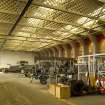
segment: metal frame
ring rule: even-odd
[[[80,72],[81,68],[80,68],[80,65],[83,65],[82,67],[84,66],[87,65],[87,71],[85,71],[85,72],[89,72],[89,76],[91,77],[92,76],[94,77],[94,80],[96,80],[98,78],[99,75],[99,66],[101,65],[97,63],[99,61],[99,58],[103,58],[104,57],[105,58],[105,53],[101,53],[102,54],[84,55],[84,56],[80,56],[78,57],[78,64],[77,65],[78,65],[78,79],[80,79],[80,76],[82,72],[84,73],[84,71]],[[80,61],[80,59],[82,59],[82,62],[80,63],[79,61]],[[88,82],[88,79],[87,82]],[[95,85],[94,83],[93,83]],[[94,81],[93,81],[94,82]]]

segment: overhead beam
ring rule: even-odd
[[[12,39],[14,37],[10,38],[11,37],[6,35],[0,34],[2,36],[4,36],[8,38],[8,40],[17,40],[22,41],[35,42],[40,42],[38,41],[43,42],[47,43],[45,42],[49,43],[51,42],[43,41],[39,41],[41,40],[45,40],[54,41],[54,42],[59,44],[60,43],[65,42],[63,40],[59,40],[50,38],[40,38],[36,37],[38,38],[30,37],[18,36],[13,36],[15,37],[24,38],[28,40],[24,40],[14,39],[16,38]],[[31,38],[35,40],[30,41],[27,39],[30,38]],[[4,39],[5,41],[5,38],[0,38],[0,39]],[[70,40],[70,39],[69,38],[69,40]]]
[[[93,16],[86,15],[82,13],[77,12],[72,10],[69,10],[69,11],[58,8],[56,8],[52,6],[45,5],[45,4],[34,3],[31,5],[39,6],[51,9],[59,11],[66,13],[73,14],[84,17],[87,17],[91,19],[97,20],[97,17]]]
[[[29,26],[20,24],[17,26],[29,27],[35,28],[44,29],[51,31],[57,31],[64,32],[68,32],[70,34],[74,34],[72,33],[68,30],[62,30],[51,28],[44,27],[36,26]],[[90,29],[86,28],[87,31]],[[84,31],[85,31],[85,30],[84,29]],[[35,33],[34,32],[34,34],[35,34]]]
[[[66,39],[70,38],[70,36],[62,39],[60,40],[62,41]],[[43,46],[42,49],[47,48],[45,47],[50,46],[50,44],[46,45],[48,46]],[[94,34],[98,32],[96,31],[92,33],[90,34]],[[56,45],[59,44],[58,42]],[[73,40],[71,39],[70,39],[71,41]],[[73,34],[76,35],[78,34]],[[78,38],[77,35],[76,37]],[[82,37],[82,36],[81,35],[81,37]],[[65,43],[66,43],[66,42],[65,41]]]
[[[52,7],[44,4],[36,3],[35,2],[31,4],[39,7],[41,7],[39,6],[43,7],[55,10],[60,11],[66,13],[76,14],[77,15],[90,18],[91,19],[97,20],[97,16],[92,16],[86,15],[82,13],[71,10],[68,11],[63,9],[53,7],[52,5]],[[18,1],[21,2],[27,2],[25,1]],[[67,3],[69,2],[64,2],[64,4]],[[103,3],[103,5],[104,5],[104,4]]]
[[[13,35],[11,33],[13,32],[17,25],[20,21],[23,16],[31,4],[33,0],[28,0],[28,1],[25,7],[19,16],[17,20],[11,29],[8,34],[9,36]],[[1,49],[7,40],[6,38],[5,40],[1,46]]]
[[[0,10],[0,13],[6,14],[17,15],[18,15],[19,17],[20,13],[16,13],[10,12],[8,14],[8,11],[4,11]],[[26,4],[28,2],[26,1],[22,1],[18,0],[18,2]],[[17,0],[12,0],[15,1],[17,2]]]
[[[32,27],[33,28],[45,29],[50,31],[61,31],[61,32],[67,32],[71,34],[74,34],[74,33],[70,33],[70,31],[69,30],[59,30],[59,29],[54,29],[54,28],[40,27],[40,26],[28,26],[28,25],[19,24],[18,26],[21,26],[21,27],[27,27],[28,28],[28,27]],[[90,29],[89,28],[84,28],[85,30],[84,30],[83,33],[84,31],[89,31]],[[6,23],[6,24],[10,24],[13,25],[13,23]],[[97,27],[101,27],[102,25],[102,24]],[[26,31],[26,32],[31,33],[32,32]],[[21,32],[25,32],[25,31],[23,31],[21,30]],[[77,33],[79,34],[83,32]],[[94,28],[91,28],[91,29],[94,29]],[[35,34],[34,32],[33,34]],[[1,22],[0,22],[1,23]],[[96,27],[95,27],[96,28]]]
[[[30,41],[28,39],[27,42],[38,42],[47,43],[51,43],[47,41],[42,41],[36,40]],[[19,41],[23,41],[23,42],[27,40],[25,40],[15,39],[8,39],[8,41],[13,40]],[[2,38],[0,38],[0,39],[4,39]],[[14,44],[14,43],[13,42],[13,44]]]
[[[38,42],[49,43],[51,42],[46,41],[45,42],[44,39],[47,40],[52,41],[61,42],[63,41],[49,39],[41,38],[37,38],[29,37],[18,36],[14,36],[20,38],[20,37],[23,38],[28,39],[29,38],[33,38],[35,40],[26,40],[16,39],[13,37],[10,38],[9,36],[5,36],[8,37],[8,41],[11,40],[26,41],[31,42]],[[0,39],[4,39],[5,41],[5,38],[0,38]],[[40,41],[42,40],[43,40],[43,41]]]
[[[35,28],[44,29],[51,31],[59,31],[64,32],[68,32],[70,30],[65,31],[57,29],[44,27],[36,26],[29,26],[20,24],[17,26],[29,27]]]
[[[33,0],[28,0],[28,1],[25,7],[22,12],[18,18],[16,22],[13,26],[8,35],[12,35],[11,34],[17,25],[20,21],[23,16],[27,10],[28,8],[31,4]]]
[[[61,42],[62,42],[62,41],[55,39],[49,38],[45,38],[35,37],[37,38],[33,37],[29,37],[21,36],[17,35],[19,36],[13,36],[16,37],[27,38],[31,38],[37,40],[35,39],[40,39],[38,40],[43,39],[54,41]],[[3,36],[8,37],[9,40],[9,36],[10,37],[12,36],[3,35],[5,34],[0,34],[0,36]],[[0,39],[4,39],[6,38],[2,38]],[[14,33],[13,35],[15,35]]]
[[[39,50],[43,49],[47,47],[49,47],[53,44],[55,43],[51,43],[49,44],[39,48]]]
[[[27,42],[40,42],[38,41],[45,43],[51,43],[47,41],[41,41],[37,39],[36,40],[32,40],[32,41],[27,40]],[[14,39],[9,38],[8,41],[13,40],[22,41],[26,41],[26,40]],[[0,38],[0,39],[4,39],[5,41],[5,38]],[[0,43],[2,43],[1,41]]]
[[[39,17],[34,17],[30,16],[32,17],[25,16],[24,18],[30,18],[42,20],[52,22],[59,24],[70,25],[76,27],[82,28],[83,29],[87,29],[83,27],[79,24],[74,24],[70,22],[66,22],[60,21],[59,22],[54,20],[47,19]]]

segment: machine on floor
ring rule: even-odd
[[[75,64],[76,60],[72,58],[67,59],[69,58],[61,58],[57,57],[54,57],[50,58],[37,58],[36,65],[36,73],[38,78],[40,75],[41,79],[39,77],[40,81],[42,78],[42,80],[44,79],[47,81],[44,83],[60,83],[67,84],[67,83],[69,79],[70,78],[75,74],[74,71],[75,67],[74,62]]]
[[[95,92],[95,93],[102,93],[105,94],[105,54],[94,54],[94,55],[85,55],[85,56],[80,56],[80,57],[78,57],[78,80],[83,80],[84,82],[87,83],[89,87],[91,87],[90,91],[91,90],[91,93],[93,92],[93,93]],[[93,89],[92,91],[91,89]]]

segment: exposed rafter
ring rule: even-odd
[[[42,20],[50,22],[53,22],[58,24],[71,25],[75,27],[77,27],[85,29],[87,29],[78,24],[74,24],[70,22],[66,22],[58,21],[60,22],[53,20],[47,19],[39,17],[23,17],[26,18],[30,18]]]
[[[11,37],[11,34],[14,30],[17,25],[25,13],[31,4],[33,0],[28,0],[28,1],[25,7],[19,16],[17,20],[9,32],[8,36],[9,34]],[[5,40],[1,46],[0,48],[2,48],[5,43],[6,43],[7,39],[5,39]]]
[[[74,0],[73,1],[69,0],[17,0],[3,0],[5,1],[0,1],[0,7],[2,8],[0,11],[0,43],[1,49],[8,49],[12,49],[12,47],[15,47],[15,50],[20,48],[20,50],[24,49],[29,50],[27,49],[34,50],[41,50],[41,51],[46,48],[48,48],[55,45],[65,43],[75,39],[79,37],[87,37],[90,32],[92,33],[90,34],[95,34],[98,32],[104,32],[105,30],[104,28],[105,12],[104,4],[100,3],[95,0],[94,1],[88,0],[76,0],[78,1]],[[8,7],[8,9],[6,8],[4,7]],[[17,49],[17,45],[18,43],[18,47]],[[36,45],[36,49],[34,49],[35,47]],[[4,3],[4,5],[1,4]]]
[[[86,14],[81,13],[71,10],[69,10],[69,11],[57,8],[56,8],[52,6],[52,7],[47,5],[35,3],[32,5],[39,6],[47,8],[52,9],[66,13],[73,14],[84,17],[87,17],[91,19],[97,20],[98,18],[94,16],[84,15]]]

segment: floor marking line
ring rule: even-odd
[[[70,105],[78,105],[76,104],[75,103],[70,101],[69,103],[67,100],[61,99],[61,101],[65,102]]]

